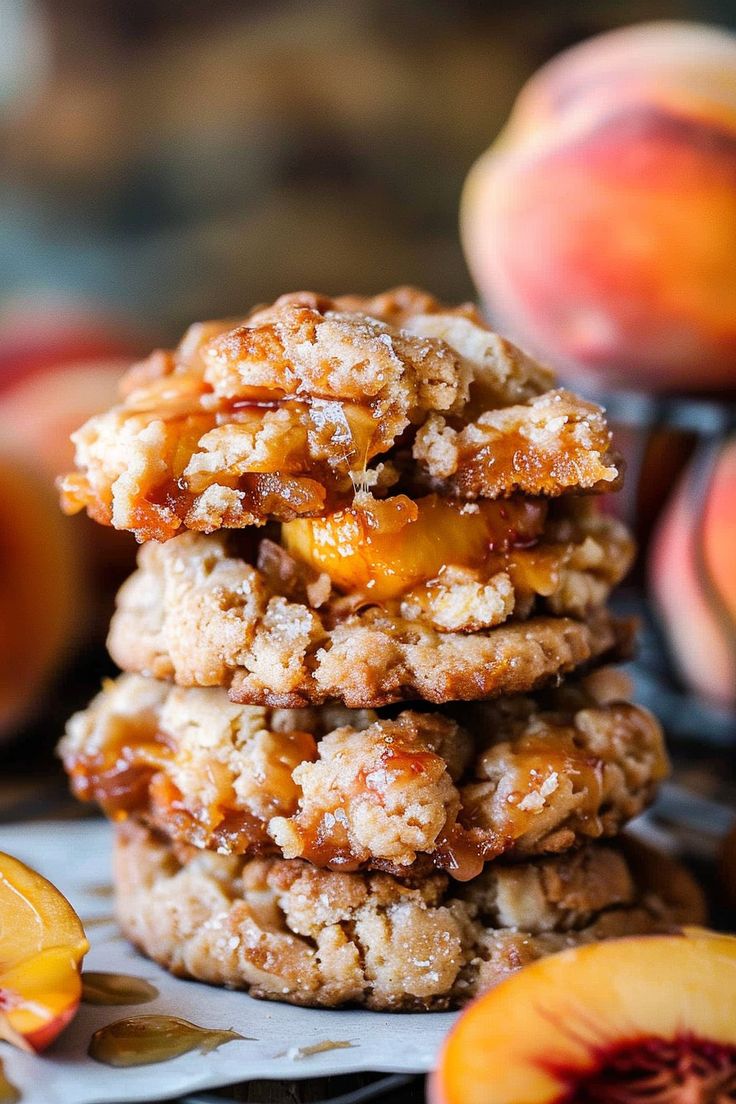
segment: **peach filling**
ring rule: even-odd
[[[390,599],[440,576],[448,566],[500,569],[509,553],[536,543],[542,533],[547,507],[542,501],[528,499],[485,501],[468,505],[430,495],[416,501],[400,495],[386,501],[371,501],[369,505],[344,509],[323,518],[299,518],[282,525],[282,544],[294,557],[327,574],[337,588],[349,593],[364,593],[366,597],[378,601]]]
[[[218,797],[208,803],[182,794],[172,777],[175,750],[165,732],[125,726],[103,749],[65,762],[75,794],[82,800],[97,802],[113,820],[121,820],[136,814],[181,842],[226,853],[270,852],[275,848],[267,830],[271,812],[238,806],[229,770],[213,761],[207,772]],[[599,815],[603,792],[603,760],[580,749],[564,727],[553,738],[530,735],[516,742],[513,771],[497,785],[480,780],[465,785],[459,819],[449,816],[429,855],[435,867],[448,871],[457,881],[466,881],[479,874],[487,862],[507,852],[530,830],[543,804],[547,780],[572,778],[577,795],[576,816],[580,831],[597,838],[601,833]],[[299,787],[274,793],[275,812],[296,817],[293,823],[300,837],[300,855],[315,865],[352,871],[365,865],[366,855],[354,851],[346,809],[358,802],[389,806],[391,793],[419,777],[429,786],[435,785],[446,769],[444,758],[429,750],[419,750],[396,742],[387,743],[376,765],[357,774],[351,786],[308,816],[297,814]],[[318,753],[313,735],[293,732],[290,739],[298,741],[295,754],[297,761],[313,761]]]
[[[228,853],[246,853],[272,847],[267,831],[268,818],[237,806],[231,778],[225,767],[213,760],[208,769],[209,779],[218,796],[211,802],[188,800],[171,777],[172,762],[176,753],[171,739],[160,729],[131,725],[122,727],[116,738],[94,753],[78,755],[65,761],[65,768],[70,777],[73,791],[80,800],[96,802],[112,820],[120,821],[136,813],[166,832],[171,838],[200,847],[209,848]],[[309,733],[293,731],[290,735],[297,748],[296,759],[311,760],[316,754],[314,738]],[[290,793],[273,792],[273,800],[280,811],[290,813]],[[296,804],[295,788],[292,805]]]

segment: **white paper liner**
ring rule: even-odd
[[[103,1007],[82,1004],[74,1021],[42,1056],[28,1055],[2,1043],[0,1050],[6,1073],[22,1094],[22,1104],[109,1104],[169,1098],[196,1091],[256,1079],[291,1079],[337,1075],[364,1071],[422,1073],[432,1069],[442,1042],[457,1014],[449,1013],[388,1014],[361,1010],[321,1010],[257,1001],[247,995],[174,978],[135,951],[121,935],[112,916],[113,902],[99,890],[111,883],[111,829],[104,821],[82,820],[0,826],[0,849],[19,858],[48,878],[64,893],[85,923],[91,946],[84,969],[135,975],[151,981],[161,992],[157,1000],[141,1006]],[[210,1054],[192,1053],[164,1063],[116,1070],[92,1061],[86,1053],[91,1035],[100,1027],[139,1012],[177,1015],[205,1027],[232,1029],[254,1040],[230,1042]],[[347,1040],[354,1045],[299,1058],[291,1056],[296,1048],[313,1046],[325,1040]]]

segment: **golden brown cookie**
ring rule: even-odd
[[[702,897],[687,874],[661,855],[656,861],[677,874],[672,883],[688,892],[652,891],[646,881],[637,883],[620,848],[591,844],[569,854],[507,866],[496,863],[460,890],[440,872],[412,883],[385,874],[340,873],[319,869],[300,860],[245,859],[206,852],[179,852],[136,823],[128,822],[117,829],[115,872],[118,917],[124,933],[146,954],[177,975],[250,991],[253,996],[307,1006],[363,1005],[376,1010],[417,1011],[460,1006],[526,963],[554,951],[603,938],[671,929],[679,923],[703,921]]]
[[[255,310],[240,325],[215,321],[192,326],[176,351],[158,351],[124,378],[122,403],[90,420],[75,435],[77,471],[62,479],[62,502],[70,513],[84,508],[100,522],[133,531],[139,540],[166,540],[184,528],[202,533],[324,514],[351,505],[356,491],[371,491],[379,500],[423,484],[464,499],[507,497],[516,492],[547,496],[612,489],[619,481],[620,471],[602,409],[568,392],[554,390],[551,375],[493,332],[468,307],[447,308],[413,289],[398,289],[372,299],[331,299],[309,292],[284,296],[272,306]]]
[[[448,505],[430,498],[416,524],[399,527],[390,540],[372,541],[363,528],[356,532],[352,517],[321,521],[319,533],[284,528],[282,543],[256,537],[247,547],[223,534],[204,535],[185,533],[164,544],[148,543],[139,552],[139,568],[121,588],[108,640],[111,655],[122,669],[177,681],[184,686],[225,686],[235,701],[293,708],[337,699],[352,708],[377,707],[396,701],[422,699],[438,703],[527,691],[601,657],[626,652],[629,632],[602,608],[611,588],[627,570],[632,554],[632,542],[619,523],[578,507],[547,517],[542,533],[533,534],[540,521],[531,503],[510,501],[503,526],[513,523],[513,541],[499,537],[498,518],[481,513],[447,519]]]
[[[382,869],[396,874],[443,869],[466,881],[499,855],[525,856],[566,850],[586,839],[613,835],[648,803],[668,769],[661,729],[651,714],[625,701],[606,698],[606,682],[601,671],[597,677],[534,697],[517,697],[446,713],[409,710],[382,718],[370,711],[351,711],[336,706],[297,710],[269,709],[232,703],[221,689],[184,689],[130,674],[108,684],[88,709],[72,718],[60,751],[78,797],[97,801],[112,818],[134,815],[179,842],[228,854],[277,854],[337,870]]]

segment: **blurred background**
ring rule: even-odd
[[[484,239],[482,203],[464,214],[464,250],[457,224],[463,185],[474,162],[494,142],[526,80],[556,53],[601,32],[646,20],[692,20],[736,28],[736,4],[715,0],[565,0],[498,5],[476,0],[211,0],[206,5],[190,0],[0,0],[0,729],[14,817],[32,811],[61,784],[51,753],[70,710],[83,706],[111,667],[102,645],[116,587],[133,565],[133,538],[58,515],[53,477],[72,464],[68,432],[110,402],[124,365],[154,346],[173,344],[190,320],[242,313],[249,305],[304,286],[331,293],[378,290],[401,282],[419,283],[452,302],[480,294],[501,329],[528,345],[583,390],[609,399],[634,476],[624,507],[646,545],[666,501],[694,456],[700,466],[684,528],[701,534],[709,481],[731,438],[736,380],[733,331],[718,347],[717,363],[727,368],[708,379],[689,330],[674,348],[671,388],[661,359],[630,354],[624,342],[585,364],[550,333],[530,333],[472,243]],[[639,673],[642,691],[685,737],[732,744],[736,687],[736,525],[726,507],[716,507],[714,547],[726,569],[693,568],[685,637],[654,590],[644,555],[628,602],[640,607],[644,592],[657,599],[661,619],[652,618]],[[713,225],[736,235],[736,132],[705,126],[701,103],[684,139],[696,160],[689,179],[709,179],[707,165],[728,201]],[[715,633],[722,663],[716,684],[689,670],[687,655],[702,652]],[[736,117],[736,60],[718,56],[715,63]],[[657,144],[636,110],[635,138]],[[526,220],[538,235],[528,246],[535,257],[545,224]],[[730,464],[720,498],[731,501]],[[667,586],[680,597],[685,585],[679,576]],[[626,161],[619,135],[612,161]],[[584,162],[584,181],[590,182],[593,155]],[[721,295],[709,268],[711,298]],[[501,220],[488,239],[501,241]],[[659,559],[673,564],[668,545]]]
[[[736,25],[736,6],[719,0],[565,0],[504,5],[468,0],[213,0],[204,5],[192,0],[1,0],[3,31],[0,49],[0,282],[5,300],[59,296],[116,320],[144,343],[173,340],[191,319],[230,314],[294,287],[366,291],[400,282],[430,283],[437,295],[458,300],[474,294],[457,233],[459,196],[468,168],[499,131],[522,84],[542,63],[563,48],[603,30],[641,20],[679,17]]]

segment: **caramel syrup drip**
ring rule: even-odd
[[[234,1031],[203,1028],[183,1019],[167,1015],[141,1015],[121,1019],[100,1029],[93,1034],[88,1049],[89,1056],[99,1063],[118,1068],[123,1068],[164,1062],[194,1051],[206,1054],[229,1042],[248,1038]]]
[[[66,760],[65,766],[70,776],[75,795],[85,801],[96,801],[112,819],[123,819],[131,812],[147,807],[151,781],[156,773],[168,767],[172,753],[165,734],[147,727],[131,725],[122,727],[115,739],[107,742],[104,749],[92,754],[75,756]]]
[[[358,852],[352,844],[346,807],[350,804],[351,794],[347,794],[342,802],[308,820],[296,816],[294,825],[299,833],[301,846],[300,856],[314,865],[342,871],[353,871],[370,864],[372,856],[366,851]],[[408,779],[425,778],[427,784],[433,784],[445,771],[445,761],[432,751],[416,749],[397,740],[383,748],[376,762],[358,773],[352,787],[352,797],[370,795],[371,799],[380,804],[384,802],[387,789]],[[396,871],[400,873],[403,868],[396,866]],[[394,863],[383,864],[394,868]]]
[[[579,747],[570,728],[560,725],[548,730],[544,736],[529,734],[514,744],[514,770],[518,780],[518,786],[506,796],[503,819],[494,827],[499,835],[514,841],[525,835],[533,825],[537,807],[536,796],[547,781],[556,775],[559,780],[570,779],[576,799],[574,815],[578,830],[593,836],[600,835],[599,814],[603,797],[603,776],[604,760]]]
[[[228,809],[226,805],[218,804],[193,810],[187,806],[181,793],[174,783],[164,773],[153,777],[150,789],[149,814],[153,824],[163,829],[171,838],[202,848],[212,849],[225,854],[249,854],[274,850],[274,846],[267,833],[265,821],[245,810]]]
[[[201,437],[216,426],[264,418],[271,410],[282,409],[296,411],[302,416],[305,428],[304,447],[286,458],[279,456],[279,467],[269,471],[253,471],[238,475],[226,471],[214,474],[210,481],[241,492],[241,509],[257,516],[268,515],[280,520],[323,513],[329,501],[342,496],[349,500],[353,489],[349,474],[352,468],[361,467],[376,453],[374,442],[380,427],[369,408],[346,402],[315,401],[313,405],[303,401],[269,397],[255,399],[220,400],[208,411],[178,403],[162,416],[174,440],[167,477],[148,491],[133,511],[132,528],[171,535],[161,513],[167,514],[176,528],[174,519],[185,520],[199,496],[189,488],[184,472],[192,455],[198,451]]]
[[[434,863],[457,880],[465,882],[480,873],[486,863],[512,849],[532,828],[544,797],[539,793],[545,782],[556,775],[558,779],[571,779],[576,800],[573,815],[576,830],[593,837],[601,835],[600,810],[603,798],[603,760],[578,747],[569,728],[561,725],[545,736],[531,734],[514,743],[514,767],[516,786],[507,796],[501,808],[485,792],[475,809],[467,796],[458,823],[446,827],[438,842],[433,857]]]
[[[156,999],[159,994],[158,989],[145,979],[130,975],[104,972],[84,971],[82,975],[82,1001],[90,1005],[117,1006],[144,1004]]]
[[[501,429],[476,423],[472,437],[461,443],[457,469],[447,482],[452,488],[466,498],[491,497],[508,493],[509,489],[520,484],[529,487],[533,494],[557,494],[569,482],[574,482],[582,461],[583,467],[591,450],[597,450],[605,455],[610,447],[610,437],[606,428],[599,435],[591,431],[588,444],[582,445],[568,426],[562,430],[557,450],[552,455],[527,435],[523,421],[516,429],[508,427]],[[487,440],[480,440],[482,434]]]
[[[239,492],[241,496],[241,511],[259,518],[268,516],[277,520],[288,521],[301,516],[319,515],[325,510],[328,501],[327,490],[323,481],[304,476],[274,472],[270,473],[248,473],[237,477],[219,476],[217,482]],[[145,500],[134,507],[131,529],[151,528],[172,535],[161,519],[161,510],[184,522],[196,502],[198,495],[189,490],[186,480],[181,476],[176,478],[169,477],[150,491]],[[341,488],[347,492],[347,485]]]
[[[350,472],[363,470],[372,458],[391,447],[403,421],[388,412],[382,400],[359,402],[315,396],[288,396],[277,390],[254,388],[248,394],[233,398],[219,397],[197,372],[168,370],[163,376],[142,377],[143,385],[131,392],[121,410],[126,417],[162,421],[167,433],[161,452],[168,471],[160,483],[144,489],[133,508],[129,526],[143,539],[165,540],[174,535],[190,513],[204,485],[194,493],[183,475],[192,456],[199,451],[202,436],[219,426],[261,420],[276,409],[292,410],[303,429],[303,443],[295,445],[288,455],[276,452],[266,471],[212,473],[207,485],[216,483],[241,492],[240,525],[250,512],[256,519],[267,515],[281,521],[301,516],[317,516],[340,503],[349,504],[354,490]],[[96,520],[108,525],[112,522],[110,487],[103,482],[99,487],[83,473],[71,472],[60,481],[64,509],[71,514],[85,507]]]
[[[494,833],[479,828],[467,827],[457,822],[445,827],[437,841],[432,858],[435,866],[451,875],[456,880],[462,882],[470,881],[481,873],[486,863],[500,854],[506,849],[504,842]]]
[[[181,792],[167,774],[173,752],[165,732],[138,732],[131,726],[95,755],[77,757],[66,764],[76,796],[85,801],[95,801],[111,819],[122,820],[133,814],[139,815],[177,840],[224,853],[260,853],[275,849],[266,831],[266,821],[247,811],[227,808],[228,790],[222,803],[192,808],[187,805]]]

